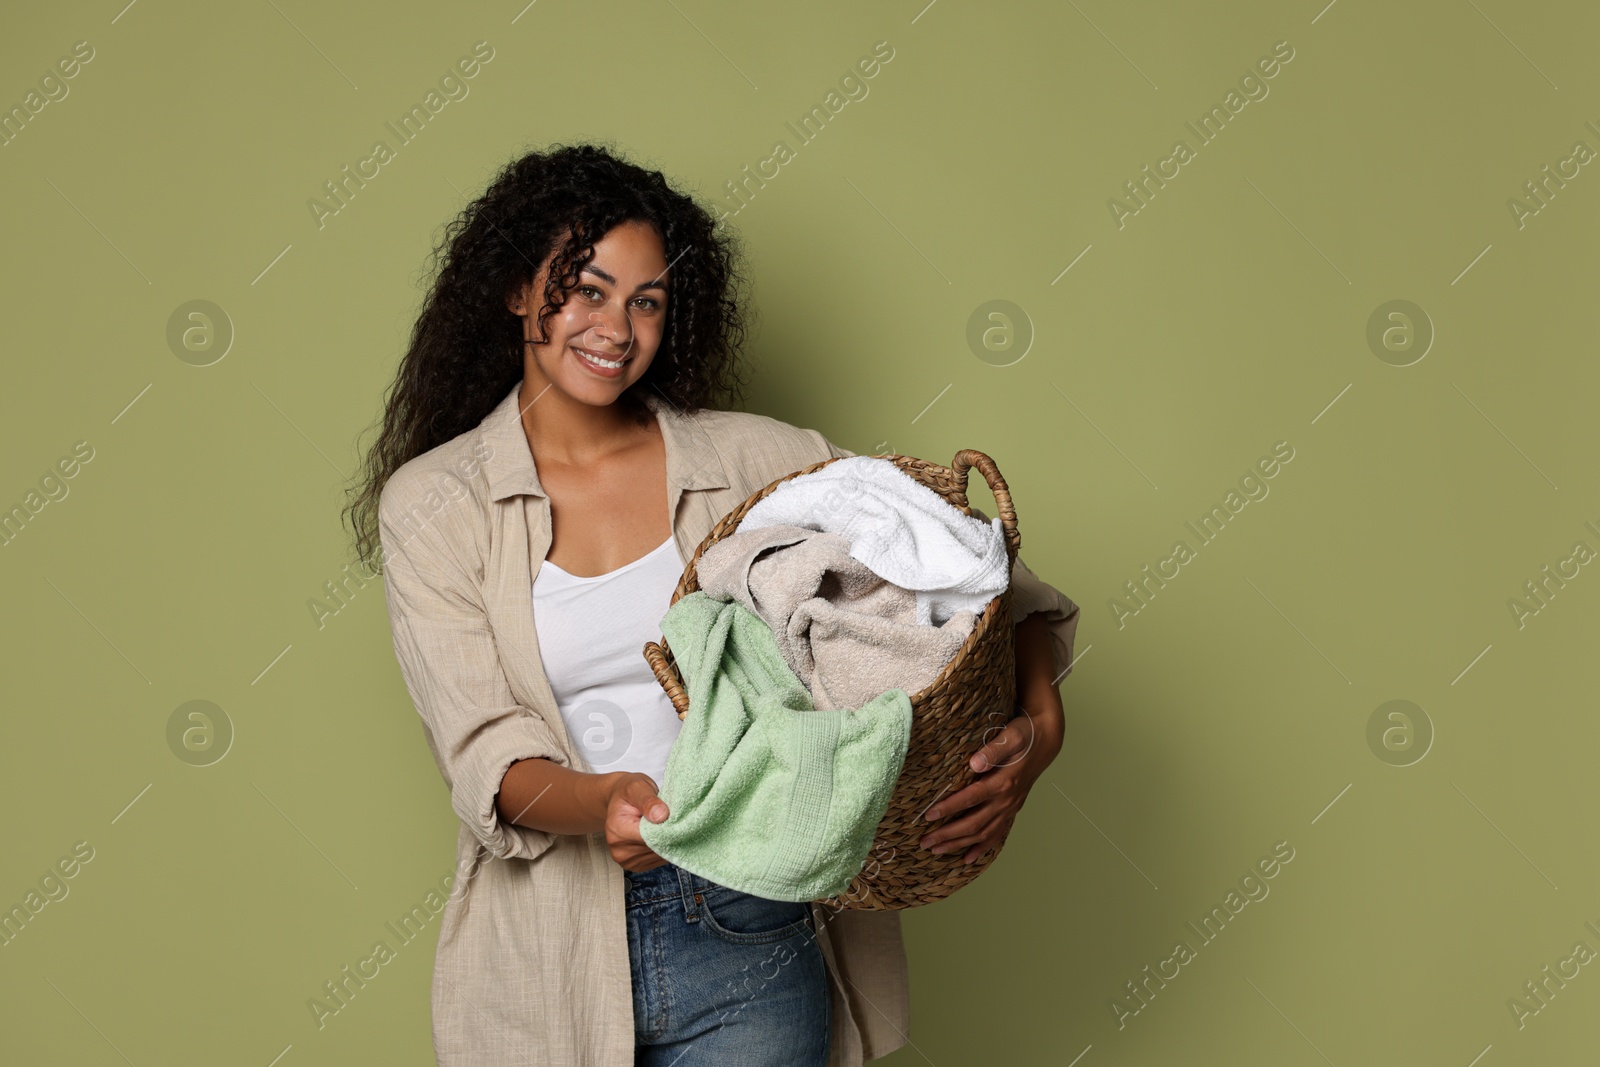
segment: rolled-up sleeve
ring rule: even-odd
[[[1054,665],[1052,676],[1058,684],[1071,669],[1079,614],[1079,606],[1057,588],[1039,578],[1026,563],[1019,552],[1013,562],[1011,577],[1012,600],[1011,613],[1013,625],[1019,624],[1031,614],[1044,615],[1051,636]],[[831,458],[842,458],[857,455],[828,441],[819,431],[811,430]],[[971,505],[972,514],[986,522],[993,521],[982,509]]]
[[[397,472],[380,496],[379,525],[385,594],[397,661],[458,816],[495,857],[534,859],[554,844],[558,835],[510,823],[500,818],[495,802],[504,775],[513,762],[536,757],[571,766],[553,731],[540,715],[516,701],[501,666],[480,587],[451,543],[450,522],[440,515],[409,530],[403,522],[413,497]]]

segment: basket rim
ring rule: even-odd
[[[967,498],[964,474],[958,474],[957,468],[898,453],[887,452],[863,456],[832,456],[780,476],[754,492],[715,523],[696,547],[669,601],[669,608],[690,592],[699,591],[697,567],[701,556],[712,545],[736,532],[749,509],[785,482],[821,469],[841,459],[867,458],[888,460],[970,517],[974,510]],[[1009,623],[1012,589],[1008,578],[1007,587],[988,602],[961,646],[927,685],[908,695],[914,708],[948,681],[949,677],[967,661],[993,626],[999,625],[998,617],[1003,608]],[[967,463],[968,469],[981,469],[985,463],[994,473],[990,483],[992,492],[1007,493],[1007,486],[990,457],[978,450],[965,449],[957,451],[956,458],[975,457]],[[1008,533],[1003,539],[1007,550],[1009,568],[1013,567],[1021,548],[1014,512],[1008,525],[1003,515],[999,518]],[[943,477],[960,483],[958,503],[916,474],[918,470],[932,471],[934,478]],[[683,682],[667,641],[663,638],[655,643],[665,656],[665,663],[681,686]],[[732,515],[738,516],[728,528],[722,529]]]

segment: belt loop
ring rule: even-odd
[[[703,904],[703,895],[701,890],[697,885],[697,878],[688,871],[680,867],[675,867],[679,881],[681,897],[685,907],[685,921],[691,923],[699,922],[700,910]]]

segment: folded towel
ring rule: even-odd
[[[941,626],[917,624],[915,593],[888,582],[850,554],[850,544],[844,537],[799,526],[777,525],[747,530],[742,527],[704,550],[695,568],[700,589],[720,601],[737,601],[758,615],[770,628],[785,662],[806,687],[816,708],[824,710],[861,706],[891,687],[914,694],[928,685],[963,646],[977,620],[972,610],[957,611]]]
[[[891,583],[917,592],[917,623],[939,626],[961,609],[981,613],[990,599],[1007,589],[1011,570],[999,517],[987,523],[964,513],[890,461],[862,455],[835,460],[815,472],[788,479],[750,508],[738,526],[745,531],[773,525],[794,525],[841,535],[851,543],[851,555]]]
[[[690,709],[671,749],[659,794],[670,809],[664,822],[640,821],[640,838],[663,859],[725,886],[773,900],[810,901],[843,893],[862,868],[901,771],[910,734],[912,708],[906,691],[889,689],[859,709],[816,710],[796,675],[785,665],[768,625],[739,602],[721,602],[698,590],[684,596],[670,607],[660,624],[690,698]]]

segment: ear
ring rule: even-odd
[[[507,307],[514,315],[523,316],[527,315],[527,296],[529,287],[523,286],[510,293],[506,300]]]

